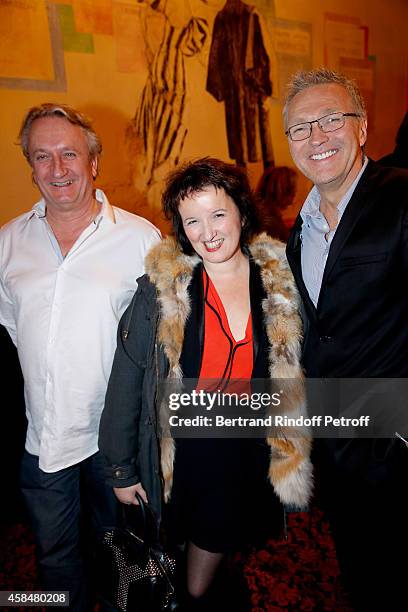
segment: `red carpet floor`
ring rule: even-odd
[[[295,513],[288,516],[288,540],[276,541],[269,541],[263,550],[253,551],[246,559],[237,556],[234,562],[241,565],[251,591],[253,612],[352,612],[340,585],[339,572],[332,540],[327,523],[323,520],[320,510],[313,507],[309,513]],[[21,524],[2,526],[0,533],[0,557],[2,561],[0,572],[0,588],[4,590],[32,590],[36,588],[36,570],[33,538],[28,527]],[[39,608],[24,608],[25,612]],[[9,608],[14,611],[18,608]]]

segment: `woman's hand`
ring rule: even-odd
[[[148,503],[147,495],[141,483],[138,483],[129,487],[120,488],[114,487],[113,490],[118,500],[122,503],[128,505],[139,505],[139,504],[135,496],[136,491],[140,495],[145,502]]]

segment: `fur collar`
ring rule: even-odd
[[[293,277],[288,265],[283,244],[262,233],[255,238],[249,246],[252,257],[261,270],[262,282],[267,296],[262,305],[267,334],[270,346],[269,359],[270,378],[281,379],[280,387],[290,399],[290,416],[295,417],[305,413],[304,381],[300,361],[302,327],[298,310],[299,298]],[[189,256],[184,255],[173,238],[167,238],[153,248],[146,258],[146,271],[157,290],[160,307],[160,317],[158,329],[158,341],[162,346],[169,362],[169,377],[181,380],[180,356],[183,344],[185,325],[191,309],[188,290],[194,268],[201,260],[197,255]],[[280,428],[275,437],[268,438],[271,454],[269,477],[275,491],[284,504],[305,507],[310,499],[312,488],[312,467],[310,461],[311,440],[308,431]],[[165,499],[169,498],[171,489],[174,454],[174,441],[171,437],[162,439],[162,468],[165,481]]]

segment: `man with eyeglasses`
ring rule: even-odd
[[[367,118],[363,99],[355,84],[344,76],[326,69],[295,74],[289,86],[283,113],[290,151],[296,166],[314,185],[299,214],[287,244],[287,255],[302,298],[305,324],[303,364],[309,378],[408,378],[408,172],[380,166],[366,157],[364,150],[367,134]],[[399,553],[408,549],[407,515],[408,471],[408,451],[401,438],[387,439],[360,438],[357,430],[354,438],[316,439],[314,457],[317,470],[316,486],[319,498],[330,520],[341,570],[355,610],[380,611],[407,609],[403,606],[404,564],[398,563]],[[386,421],[396,408],[389,398],[385,398]],[[332,410],[339,397],[324,396],[328,412]]]

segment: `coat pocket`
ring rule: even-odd
[[[379,263],[385,262],[388,258],[388,252],[384,252],[386,253],[381,253],[361,256],[349,257],[344,257],[338,261],[338,265],[342,267],[350,267],[359,265],[363,265]]]

